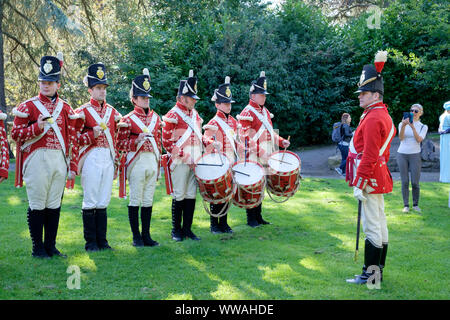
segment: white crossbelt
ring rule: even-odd
[[[156,125],[157,119],[158,118],[156,114],[157,113],[153,113],[151,120],[151,121],[148,127],[134,114],[131,115],[130,118],[141,130],[143,133],[147,133],[152,134],[153,131]],[[149,140],[152,146],[157,159],[158,159],[159,162],[160,156],[160,155],[158,147],[155,139],[153,135],[149,136],[147,136],[139,143],[137,147],[136,152],[130,152],[132,155],[132,157],[139,152],[139,151],[147,139],[148,140]]]
[[[224,121],[221,119],[216,115],[213,119],[214,120],[218,123],[219,127],[221,127],[222,131],[224,131],[227,138],[232,147],[234,152],[236,156],[238,156],[237,151],[235,146],[235,142],[236,134],[235,134],[233,129]]]
[[[198,125],[196,125],[197,121],[196,120],[197,112],[194,110],[192,110],[192,118],[189,117],[181,111],[178,107],[174,107],[173,109],[175,113],[177,113],[188,126],[188,128],[180,138],[175,144],[176,146],[180,148],[187,140],[190,136],[193,130],[200,141],[201,142],[202,141],[202,137],[201,130]]]
[[[66,149],[64,139],[62,135],[56,120],[57,120],[62,110],[63,106],[63,101],[60,99],[52,115],[51,116],[47,109],[39,100],[35,100],[33,103],[43,116],[45,118],[52,118],[54,121],[44,123],[44,131],[38,136],[24,143],[21,147],[22,151],[29,146],[40,140],[48,131],[51,127],[53,129],[60,144],[64,159],[66,163],[67,169],[69,166],[66,156]]]
[[[270,134],[273,146],[275,146],[275,134],[273,128],[267,120],[267,114],[266,109],[262,108],[264,115],[262,115],[254,109],[254,107],[250,105],[247,105],[247,108],[255,114],[255,115],[265,127],[261,126],[258,132],[253,136],[253,141],[257,141],[264,131],[267,130]]]
[[[89,106],[86,108],[91,115],[93,117],[97,124],[103,128],[104,128],[105,125],[107,127],[103,131],[105,134],[109,147],[112,159],[114,162],[115,156],[115,150],[112,137],[110,132],[110,128],[107,125],[108,122],[112,113],[112,108],[106,106],[107,109],[103,118],[103,119],[99,116],[97,112],[94,110],[92,106]]]

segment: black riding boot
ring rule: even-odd
[[[386,259],[388,247],[388,246],[387,242],[386,244],[383,244],[383,247],[380,260],[380,266],[381,278],[381,282],[383,279],[383,270],[385,266]]]
[[[377,271],[369,272],[367,270],[369,266],[375,266],[379,267],[382,250],[382,248],[378,248],[373,245],[367,238],[365,241],[364,264],[361,275],[357,275],[354,279],[348,279],[347,282],[349,283],[362,284],[366,284],[370,276],[371,276]]]
[[[103,209],[95,209],[96,231],[97,243],[98,247],[100,250],[107,249],[112,249],[109,245],[107,239],[106,240],[107,228],[107,209],[105,208]]]
[[[219,227],[221,231],[221,232],[226,233],[233,233],[233,231],[230,227],[227,222],[228,212],[224,215],[219,218]],[[223,204],[221,205],[222,207],[226,205],[230,206],[229,202],[228,204]],[[227,210],[226,208],[225,210]]]
[[[219,218],[215,217],[214,217],[210,215],[210,232],[214,234],[217,234],[222,233],[222,232],[219,227]],[[216,214],[220,212],[221,208],[221,205],[219,204],[210,204],[210,209],[211,213],[216,215]]]
[[[31,210],[29,207],[27,213],[27,218],[29,229],[30,235],[32,242],[32,256],[39,258],[49,258],[44,246],[42,239],[44,222],[44,218],[45,210]]]
[[[88,251],[98,251],[99,249],[97,244],[96,227],[95,214],[95,210],[93,209],[83,209],[82,212],[83,226],[84,238],[86,242],[85,246],[85,250]]]
[[[159,246],[159,243],[151,238],[150,231],[151,220],[152,212],[152,207],[141,207],[141,213],[142,233],[142,238],[145,246]]]
[[[172,234],[172,239],[176,241],[182,241],[183,239],[182,231],[181,226],[181,222],[183,211],[183,201],[176,201],[174,198],[172,201],[172,229],[171,236]]]
[[[261,211],[262,213],[262,204],[258,205],[260,206],[255,207],[255,215],[256,221],[260,224],[264,225],[271,224],[271,223],[263,219],[262,216]]]
[[[50,209],[46,208],[44,213],[45,217],[44,222],[44,246],[47,253],[51,258],[54,255],[61,256],[59,257],[67,258],[67,256],[63,254],[55,247],[60,215],[61,207],[54,209]]]
[[[257,227],[260,225],[256,219],[256,208],[252,208],[250,209],[246,209],[247,219],[247,225],[249,225],[251,227]]]
[[[195,205],[196,199],[186,199],[182,202],[184,203],[183,212],[183,236],[187,238],[189,238],[193,240],[200,240],[200,238],[195,235],[191,230],[195,208]]]
[[[128,213],[129,221],[133,238],[133,242],[132,245],[136,247],[140,247],[144,246],[144,244],[143,240],[139,231],[139,207],[137,206],[128,206]]]

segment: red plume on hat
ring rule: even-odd
[[[60,64],[60,68],[62,68],[63,64],[63,54],[62,52],[58,52],[56,58],[57,56],[57,60],[58,59]]]
[[[374,62],[376,70],[380,74],[382,70],[386,61],[387,61],[387,51],[378,51],[375,56],[375,60]]]

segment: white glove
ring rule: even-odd
[[[364,202],[368,199],[363,195],[363,190],[360,189],[356,187],[354,187],[353,192],[353,196],[357,199],[363,202]]]

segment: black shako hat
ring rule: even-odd
[[[255,81],[252,81],[252,83],[250,89],[250,94],[270,94],[266,91],[267,89],[267,82],[265,74],[265,71],[261,71],[260,74],[259,78]]]
[[[189,76],[187,80],[181,80],[179,85],[178,94],[180,96],[182,95],[191,97],[197,100],[201,99],[197,96],[197,79],[194,75],[193,69],[189,71]]]
[[[358,85],[358,90],[354,93],[359,93],[365,91],[374,92],[378,92],[382,95],[384,95],[384,89],[383,78],[381,72],[387,59],[387,51],[378,51],[375,56],[374,65],[369,64],[364,66],[360,78]]]
[[[63,64],[63,56],[62,52],[58,52],[56,57],[52,56],[43,56],[40,61],[40,65],[39,72],[38,81],[52,81],[59,82],[61,73],[61,69]]]
[[[132,82],[132,96],[134,97],[138,96],[149,97],[153,97],[149,94],[151,89],[150,81],[149,70],[146,68],[143,69],[143,74],[138,76],[136,76]]]
[[[84,79],[84,83],[88,88],[92,88],[94,86],[99,84],[103,84],[108,86],[106,74],[106,68],[104,64],[100,62],[100,63],[93,64],[89,66],[87,75]]]
[[[219,85],[219,88],[214,90],[214,94],[211,100],[217,103],[234,103],[236,102],[232,100],[232,95],[230,87],[230,78],[231,77],[227,76],[225,77],[225,81],[223,84]]]

